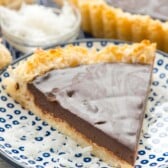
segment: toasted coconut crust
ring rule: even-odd
[[[8,48],[4,48],[6,47],[1,44],[0,45],[0,69],[4,68],[6,66],[11,63],[12,59],[12,57],[10,53],[7,49]]]
[[[90,50],[84,47],[78,46],[68,45],[64,48],[58,47],[54,49],[44,50],[39,49],[25,61],[21,61],[17,67],[11,72],[14,77],[15,78],[19,81],[25,82],[29,82],[37,76],[41,75],[48,71],[52,69],[59,69],[68,67],[72,67],[84,64],[91,64],[103,62],[120,62],[133,63],[152,64],[154,59],[156,44],[152,43],[151,43],[147,40],[145,40],[140,43],[117,45],[107,45],[109,46],[103,48],[102,50],[98,51],[97,52],[95,48],[90,49]]]

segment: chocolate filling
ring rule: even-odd
[[[135,161],[138,142],[144,114],[145,104],[146,97],[150,80],[151,69],[152,69],[150,65],[115,63],[112,64],[108,63],[100,63],[102,64],[86,65],[73,68],[69,68],[57,70],[53,70],[44,75],[45,76],[38,77],[31,83],[28,84],[28,89],[35,98],[35,104],[41,108],[44,113],[49,113],[53,116],[67,122],[78,131],[97,144],[106,148],[122,159],[133,165]]]

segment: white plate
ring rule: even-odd
[[[91,154],[91,147],[82,148],[72,140],[64,135],[36,116],[31,112],[24,109],[8,95],[4,91],[1,81],[9,75],[6,70],[0,75],[0,150],[1,156],[3,156],[18,166],[33,168],[45,168],[43,167],[52,168],[69,167],[76,168],[107,168],[109,166]],[[157,52],[157,54],[153,72],[153,80],[148,100],[148,104],[144,121],[143,130],[141,136],[136,164],[135,168],[146,168],[150,167],[161,168],[168,168],[168,105],[167,101],[168,97],[168,89],[167,91],[168,83],[168,57],[165,53]],[[119,41],[101,40],[88,40],[72,43],[76,45],[84,46],[88,48],[95,47],[100,49],[110,43],[121,44]]]

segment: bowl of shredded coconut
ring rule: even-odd
[[[61,8],[53,8],[44,6],[37,4],[23,4],[19,10],[14,10],[3,7],[0,7],[0,23],[3,37],[8,41],[10,45],[11,45],[18,50],[24,53],[31,52],[38,48],[44,48],[49,46],[58,44],[59,43],[72,41],[78,37],[80,31],[81,17],[77,9],[75,8],[66,1],[65,1]]]

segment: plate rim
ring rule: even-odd
[[[57,46],[63,47],[69,44],[70,44],[74,45],[79,43],[96,42],[103,42],[101,41],[112,43],[117,45],[118,44],[132,44],[136,42],[132,42],[121,40],[113,39],[109,39],[95,38],[97,39],[92,38],[88,38],[86,39],[81,39],[75,40],[71,42],[67,42],[61,43],[54,45],[53,45],[43,48],[42,49],[46,50],[52,48],[59,47]],[[13,166],[19,168],[31,168],[28,164],[27,166],[22,164],[13,158],[11,157],[1,149],[0,150],[0,157],[1,159],[6,161]],[[26,59],[27,58],[33,54],[35,52],[32,52],[25,54],[19,58],[14,60],[12,63],[0,71],[0,76],[7,70],[8,66],[14,65],[21,61],[22,60]],[[166,58],[168,58],[168,53],[164,52],[160,50],[156,50],[156,54],[159,54]]]

